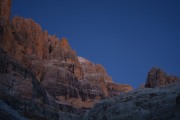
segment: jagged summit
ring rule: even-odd
[[[179,82],[180,82],[180,78],[177,77],[172,75],[169,75],[166,73],[161,69],[157,67],[152,67],[147,76],[147,81],[146,79],[145,87],[155,87],[164,86],[172,83]]]
[[[177,112],[174,110],[179,110],[178,106],[180,102],[180,97],[176,96],[180,90],[179,84],[175,82],[180,80],[177,77],[168,75],[158,68],[152,68],[148,75],[145,87],[150,87],[148,88],[132,91],[133,88],[130,85],[114,83],[111,77],[102,65],[94,63],[82,57],[78,57],[76,52],[71,48],[66,38],[59,39],[56,35],[51,35],[46,31],[42,30],[41,26],[31,19],[26,19],[21,17],[15,16],[11,22],[9,18],[10,14],[11,0],[1,0],[0,3],[0,77],[0,119],[17,119],[26,118],[34,120],[58,120],[62,119],[71,120],[82,120],[84,115],[85,115],[84,119],[123,119],[127,119],[132,118],[136,119],[141,118],[151,118],[155,114],[154,119],[159,118],[156,114],[164,110],[168,114],[168,109],[172,110],[171,115],[167,114],[167,117],[175,116]],[[152,87],[158,87],[161,86],[166,86],[164,87],[152,89]],[[160,116],[160,119],[165,118],[164,116]],[[172,84],[166,88],[167,84]],[[159,101],[151,101],[151,99]],[[175,103],[175,97],[176,101],[177,105]]]
[[[7,77],[7,83],[3,77],[0,77],[0,84],[1,88],[8,88],[5,86],[10,86],[10,92],[4,92],[4,89],[0,89],[0,98],[5,101],[7,101],[6,96],[13,99],[16,98],[15,100],[20,101],[13,106],[13,101],[10,105],[14,108],[17,108],[22,114],[31,118],[32,116],[36,119],[40,118],[47,119],[60,119],[59,114],[63,119],[67,119],[68,116],[75,119],[80,119],[79,117],[83,115],[86,109],[90,109],[93,105],[103,99],[118,95],[118,94],[132,90],[132,87],[129,85],[117,84],[113,82],[111,77],[108,74],[103,66],[99,64],[95,64],[90,61],[83,58],[78,57],[76,53],[70,46],[67,39],[65,38],[60,39],[54,35],[49,35],[48,31],[43,31],[40,25],[31,19],[26,19],[21,17],[15,16],[12,21],[9,21],[10,11],[10,6],[11,0],[0,0],[0,10],[4,10],[0,14],[0,22],[3,23],[0,27],[0,47],[4,51],[6,55],[0,56],[0,61],[3,61],[0,66],[0,76],[3,76]],[[33,79],[29,78],[27,82],[26,72],[24,73],[19,70],[20,66],[24,66],[26,70],[30,71],[32,73]],[[39,92],[39,99],[36,99],[31,95],[33,91]],[[11,56],[11,61],[19,64],[12,64],[12,62],[7,62],[3,60],[8,60],[7,56]],[[46,97],[48,102],[44,105],[42,97]],[[21,82],[20,86],[16,85],[13,81]],[[27,97],[23,98],[24,92],[28,94]],[[14,77],[8,81],[8,77]],[[26,91],[23,89],[27,87],[29,89]],[[8,103],[12,101],[8,99]],[[31,107],[35,106],[35,110]],[[63,116],[63,112],[67,114]],[[86,62],[82,62],[81,58],[82,59]],[[25,98],[26,102],[23,102]],[[25,110],[20,108],[25,108]],[[8,71],[6,70],[8,67]],[[6,66],[2,65],[5,64]],[[10,94],[15,93],[17,94]]]
[[[102,75],[104,80],[107,82],[112,82],[112,78],[108,75],[105,69],[102,65],[98,64],[94,64],[94,63],[82,57],[79,57],[78,55],[78,59],[82,67],[84,72],[84,76],[87,77],[91,74],[92,76],[96,76],[97,77]]]
[[[66,50],[70,50],[71,48],[68,42],[67,38],[63,37],[60,42],[60,47],[61,45],[62,49]]]

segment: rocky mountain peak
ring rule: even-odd
[[[112,79],[103,66],[99,64],[95,64],[87,59],[77,56],[76,52],[70,46],[66,38],[59,39],[56,35],[49,35],[47,31],[43,31],[40,25],[30,18],[26,19],[22,17],[15,16],[11,22],[9,18],[10,14],[10,6],[11,0],[1,0],[0,3],[0,51],[1,56],[0,57],[0,98],[11,103],[11,105],[24,114],[27,113],[27,116],[45,119],[58,119],[60,114],[62,116],[64,112],[68,114],[63,116],[63,120],[67,116],[71,117],[71,113],[76,115],[76,119],[83,115],[85,110],[91,108],[96,103],[103,99],[121,94],[121,93],[130,91],[133,88],[129,85],[117,84],[112,81]],[[15,103],[15,107],[12,100],[21,101]],[[34,99],[34,95],[39,96]],[[43,100],[46,100],[45,106]],[[5,98],[13,98],[8,100]],[[43,112],[47,110],[47,113]]]
[[[67,38],[63,37],[60,41],[60,47],[65,50],[70,50],[71,48],[68,42]]]
[[[173,83],[180,81],[180,78],[177,77],[172,75],[169,75],[162,70],[162,69],[156,67],[152,67],[147,76],[147,81],[146,79],[145,87],[157,87],[162,86]]]
[[[88,78],[88,77],[92,76],[90,77],[94,76],[95,77],[101,76],[103,77],[103,81],[104,80],[107,82],[112,82],[112,78],[108,75],[105,69],[102,65],[98,64],[94,64],[94,63],[82,57],[78,57],[78,59],[80,63],[80,64],[82,67],[84,74],[84,76]]]
[[[87,59],[77,56],[76,52],[71,48],[66,38],[59,39],[56,35],[49,35],[47,31],[43,31],[40,25],[30,18],[26,19],[22,17],[15,16],[9,26],[2,26],[3,31],[0,35],[1,41],[0,47],[6,51],[13,58],[33,72],[36,78],[44,88],[50,96],[51,96],[59,102],[63,103],[80,108],[84,107],[89,108],[95,103],[102,99],[112,96],[117,95],[123,92],[126,92],[132,89],[125,89],[128,87],[124,85],[113,83],[112,78],[108,74],[103,66],[99,64],[95,64]],[[117,94],[112,94],[111,92],[112,88]]]
[[[172,117],[176,118],[180,118],[178,105],[180,104],[180,89],[179,84],[170,84],[180,81],[178,77],[166,74],[164,71],[158,68],[152,68],[148,74],[145,86],[150,88],[144,88],[133,91],[133,89],[130,85],[114,83],[110,75],[107,73],[105,68],[100,64],[96,64],[82,57],[78,57],[75,51],[70,46],[66,38],[59,39],[56,35],[49,35],[47,31],[43,31],[40,25],[31,19],[27,19],[15,16],[11,22],[10,19],[11,0],[0,0],[0,119],[16,120],[17,119],[48,120],[82,120],[84,115],[84,120],[106,119],[110,120],[121,119],[171,119]],[[170,114],[164,114],[157,116],[163,111]],[[154,87],[158,87],[160,86],[164,86],[160,88],[151,88]]]

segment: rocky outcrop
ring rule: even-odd
[[[86,62],[82,62],[84,58],[77,57],[76,53],[70,46],[66,38],[62,38],[61,40],[54,35],[49,35],[47,31],[43,31],[40,25],[36,23],[31,19],[27,19],[20,17],[13,17],[12,23],[9,27],[3,26],[4,30],[1,35],[1,42],[0,47],[7,51],[11,56],[24,65],[30,69],[34,74],[36,78],[44,88],[48,94],[53,97],[56,101],[80,108],[89,108],[93,106],[93,104],[100,100],[113,95],[110,92],[112,87],[106,87],[109,86],[115,85],[114,90],[115,88],[122,89],[119,91],[123,92],[124,88],[123,89],[121,84],[119,88],[118,85],[112,84],[112,80],[105,70],[102,65],[93,63],[85,59]]]
[[[0,103],[1,105],[1,100],[7,102],[2,105],[6,104],[7,104],[13,108],[10,108],[14,111],[16,111],[12,109],[14,109],[18,110],[21,115],[32,119],[52,119],[56,120],[63,119],[78,119],[84,114],[84,110],[78,109],[72,106],[68,106],[67,104],[56,102],[54,98],[52,97],[50,93],[46,93],[45,89],[43,87],[32,72],[24,66],[9,56],[7,54],[4,50],[0,48]],[[8,111],[10,112],[6,112],[7,110],[2,106],[0,108],[1,118],[8,119],[15,119],[9,110]]]
[[[95,104],[95,106],[84,116],[84,120],[153,120],[179,120],[180,116],[180,110],[179,101],[178,103],[179,98],[177,97],[180,92],[180,83],[176,83],[159,88],[148,88],[135,90],[128,93],[122,94],[116,97],[101,101],[100,103]]]
[[[65,103],[72,106],[76,107],[83,108],[83,107],[88,108],[92,107],[95,102],[101,100],[105,96],[100,88],[96,90],[92,87],[87,86],[92,86],[78,80],[83,80],[83,72],[75,51],[71,49],[66,38],[62,38],[62,40],[60,40],[55,36],[48,35],[48,32],[43,32],[40,26],[31,19],[26,19],[19,17],[15,17],[12,22],[12,28],[8,29],[7,36],[3,32],[3,36],[1,47],[5,50],[18,61],[23,64],[27,67],[34,73],[36,78],[49,94],[54,97],[57,101],[61,101],[61,103]],[[6,41],[12,41],[10,42],[4,42]]]
[[[95,64],[88,60],[82,57],[78,57],[78,59],[80,63],[83,70],[84,76],[85,79],[89,79],[89,76],[95,77],[93,78],[96,79],[99,77],[97,76],[102,76],[102,80],[103,78],[105,82],[112,82],[112,79],[107,73],[103,66],[99,64]]]
[[[5,101],[9,104],[17,108],[22,110],[21,113],[27,107],[25,103],[24,103],[26,100],[27,104],[34,104],[33,100],[34,101],[38,102],[41,104],[49,104],[49,100],[43,88],[39,83],[33,74],[33,73],[23,66],[14,60],[14,59],[7,55],[5,51],[3,51],[0,47],[0,99],[4,100]],[[31,114],[31,112],[28,113]]]
[[[121,84],[117,84],[113,82],[111,77],[108,75],[105,69],[102,65],[98,64],[95,64],[88,60],[82,57],[78,57],[79,61],[83,71],[84,77],[83,79],[90,82],[91,86],[95,86],[93,87],[98,89],[96,90],[101,90],[103,94],[107,97],[110,97],[115,96],[119,94],[124,92],[128,92],[132,90],[133,88],[129,85]]]
[[[0,87],[1,97],[5,96],[18,97],[18,99],[22,98],[23,99],[30,99],[34,98],[37,99],[41,99],[40,101],[48,102],[47,101],[47,97],[45,92],[43,88],[35,77],[33,73],[19,63],[14,60],[14,59],[7,55],[5,51],[0,48]]]
[[[11,51],[12,51],[14,47],[14,43],[13,39],[10,38],[14,38],[13,37],[11,33],[10,15],[11,7],[11,0],[1,0],[0,3],[0,47],[1,47],[5,50],[11,53]]]
[[[0,95],[1,99],[14,108],[17,108],[21,113],[29,118],[34,119],[33,116],[37,119],[59,119],[59,116],[71,117],[76,116],[74,119],[78,118],[83,115],[86,110],[90,108],[99,101],[106,98],[117,95],[123,92],[127,92],[132,89],[130,86],[113,83],[112,79],[107,73],[103,66],[99,64],[95,64],[81,57],[77,56],[75,51],[71,48],[66,38],[62,38],[60,39],[54,35],[49,35],[47,31],[43,31],[40,25],[35,22],[31,19],[27,19],[16,16],[10,21],[11,0],[1,0],[0,3],[0,55]]]
[[[154,68],[156,67],[152,68],[148,74],[147,79],[145,85],[145,87],[157,87],[166,85],[177,82],[180,82],[180,78],[179,78],[175,76],[166,74],[164,71],[158,68]]]
[[[106,87],[108,91],[110,97],[116,96],[122,93],[128,92],[132,90],[133,90],[132,86],[124,84],[119,84],[111,82],[108,82],[106,85]]]
[[[13,18],[12,22],[11,29],[9,29],[2,34],[1,47],[4,49],[11,55],[19,61],[21,62],[32,69],[35,73],[39,73],[40,75],[41,71],[36,71],[36,69],[33,64],[33,61],[51,60],[55,59],[64,63],[62,63],[63,66],[74,74],[80,79],[81,79],[83,75],[82,72],[78,59],[74,50],[72,50],[67,41],[64,37],[60,41],[56,36],[52,35],[54,36],[49,35],[47,31],[42,31],[41,27],[31,19],[25,19],[17,16]]]
[[[84,119],[114,119],[164,119],[179,118],[179,104],[180,99],[179,95],[180,91],[179,83],[159,88],[140,89],[135,91],[130,92],[132,89],[131,85],[119,84],[114,83],[102,65],[93,63],[87,59],[77,56],[75,51],[70,46],[66,38],[62,38],[60,39],[54,35],[49,35],[47,31],[43,31],[40,25],[39,25],[31,19],[27,19],[15,16],[11,22],[10,20],[11,0],[1,0],[0,3],[0,115],[1,113],[0,119],[32,119],[37,120],[41,119],[46,120],[50,119],[57,120],[70,120],[77,120],[81,119],[86,111],[93,107],[94,108],[85,114]],[[179,81],[177,77],[168,75],[159,69],[153,68],[148,75],[145,87],[153,87],[162,86]],[[162,112],[169,113],[164,115],[158,115],[157,113]],[[103,99],[107,99],[99,103],[98,102]]]
[[[1,0],[0,3],[0,27],[9,25],[10,23],[10,16],[11,8],[10,10],[11,6],[11,0]]]
[[[55,99],[61,103],[64,103],[81,108],[85,107],[88,108],[92,107],[93,103],[98,100],[94,99],[97,97],[103,96],[101,92],[97,91],[98,92],[93,92],[92,89],[92,87],[88,88],[87,84],[84,84],[80,81],[78,79],[73,73],[65,69],[61,66],[61,62],[56,60],[49,60],[44,63],[45,71],[43,78],[41,82],[41,83],[49,94],[53,96]]]

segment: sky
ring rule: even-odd
[[[175,75],[180,77],[180,0],[13,0],[12,7],[11,18],[16,15],[27,18],[31,18],[36,22],[42,26],[43,30],[47,30],[52,35],[54,34],[60,38],[65,37],[68,39],[69,43],[74,50],[76,50],[78,56],[81,56],[90,60],[96,63],[102,64],[106,69],[109,75],[112,76],[114,82],[126,84],[129,84],[136,88],[142,84],[145,83],[148,71],[153,67],[158,67],[170,74]]]

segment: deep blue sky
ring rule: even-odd
[[[27,18],[31,18],[41,25],[44,30],[48,30],[49,34],[54,34],[61,38],[61,37],[65,37],[68,39],[71,46],[76,51],[78,55],[87,58],[95,63],[99,63],[104,66],[115,82],[130,84],[135,88],[145,82],[147,74],[151,67],[156,66],[161,68],[168,73],[179,76],[180,70],[180,0],[13,0],[12,12],[12,16],[17,15]]]

